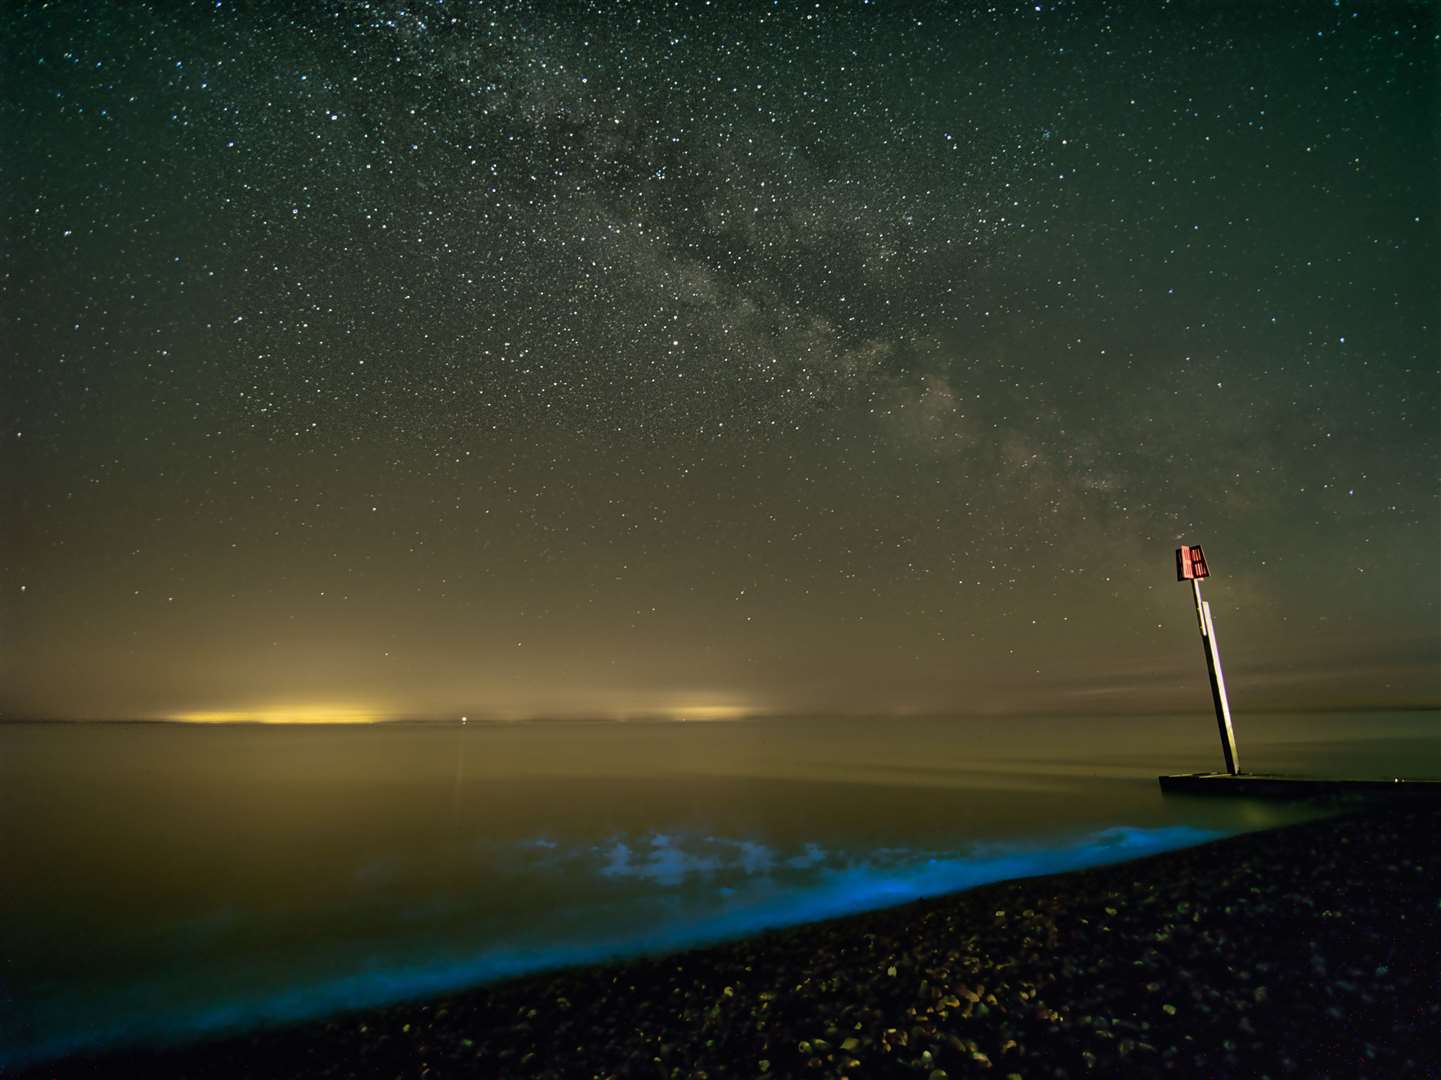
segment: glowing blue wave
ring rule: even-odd
[[[1144,856],[1218,838],[1223,831],[1185,826],[1152,828],[1117,827],[1047,845],[978,845],[964,852],[930,852],[888,847],[862,853],[830,851],[813,842],[786,856],[755,840],[707,837],[689,841],[665,833],[568,848],[545,836],[515,846],[522,861],[510,871],[517,874],[557,873],[589,879],[593,906],[580,909],[581,921],[597,927],[593,935],[484,947],[462,958],[438,958],[411,965],[357,965],[355,970],[295,987],[224,1000],[223,978],[215,979],[217,1000],[208,1004],[162,1015],[138,1008],[135,1016],[0,1049],[0,1067],[39,1062],[72,1053],[137,1042],[169,1042],[439,994],[534,972],[640,954],[670,951],[742,936],[761,930],[839,916],[1014,878],[1065,872]],[[622,898],[630,928],[615,929],[617,897],[606,892],[607,884],[629,884]],[[79,1005],[67,1011],[71,1017],[85,1010]]]

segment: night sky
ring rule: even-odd
[[[623,4],[7,3],[2,11],[0,383],[0,717],[721,717],[752,713],[1093,712],[1210,708],[1189,590],[1175,581],[1173,547],[1200,542],[1234,709],[1436,703],[1441,697],[1441,106],[1437,8],[1432,3]]]

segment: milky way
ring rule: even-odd
[[[1192,613],[1169,562],[1176,543],[1204,542],[1235,705],[1435,702],[1441,661],[1441,381],[1438,377],[1438,36],[1431,4],[1230,5],[542,4],[11,5],[4,13],[3,493],[3,715],[154,716],[337,703],[387,716],[1205,708]]]

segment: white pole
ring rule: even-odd
[[[1238,757],[1225,683],[1209,603],[1202,599],[1200,579],[1192,579],[1193,590],[1202,640],[1207,662],[1208,672],[1227,774],[1234,775],[1238,773]]]

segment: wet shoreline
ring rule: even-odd
[[[1236,837],[1107,867],[1004,883],[667,956],[531,976],[492,986],[174,1049],[61,1060],[33,1069],[34,1076],[356,1077],[533,1076],[539,1077],[970,1076],[1435,1076],[1441,1064],[1441,811],[1419,809],[1354,815]]]

